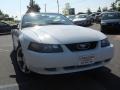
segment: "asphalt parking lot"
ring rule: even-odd
[[[114,57],[110,63],[106,66],[101,69],[97,69],[95,70],[77,73],[71,74],[63,75],[47,76],[34,74],[27,76],[26,76],[19,72],[18,67],[17,67],[14,54],[12,50],[12,42],[11,35],[0,35],[0,90],[120,90],[120,33],[109,33],[108,35],[107,33],[109,40],[110,38],[111,43],[113,43],[115,47],[115,52]],[[100,30],[100,25],[98,24],[94,24],[91,26],[87,28],[92,28],[98,30]]]

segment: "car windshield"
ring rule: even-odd
[[[55,14],[51,13],[53,14],[43,13],[38,14],[32,13],[29,14],[24,16],[22,22],[22,28],[31,27],[37,25],[41,26],[44,25],[72,25],[73,24],[69,19],[64,16],[60,14]]]
[[[77,15],[76,18],[87,18],[87,15]]]
[[[120,19],[120,13],[106,13],[102,15],[102,20],[115,19]]]

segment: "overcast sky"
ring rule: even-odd
[[[110,7],[111,3],[115,1],[116,0],[59,0],[60,6],[60,10],[61,12],[64,7],[64,4],[68,2],[70,3],[71,7],[76,8],[76,13],[79,12],[86,12],[86,11],[89,7],[92,11],[96,11],[100,5],[100,7]],[[27,9],[26,7],[29,3],[29,0],[1,0],[0,7],[0,8],[3,12],[8,14],[12,16],[18,16],[20,18],[21,15],[25,13]],[[47,12],[57,12],[57,6],[56,1],[58,0],[35,0],[37,4],[38,3],[39,4],[41,8],[41,12],[44,12],[44,7],[46,3],[47,5]],[[20,3],[21,1],[21,5]]]

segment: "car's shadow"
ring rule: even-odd
[[[95,70],[89,71],[78,73],[62,75],[56,75],[52,76],[48,75],[49,76],[34,74],[28,75],[24,75],[20,72],[16,63],[15,53],[13,51],[10,56],[16,73],[16,75],[10,75],[10,78],[15,78],[19,86],[19,90],[120,90],[120,77],[117,76],[111,73],[110,69],[109,69],[105,67],[101,69],[97,69]]]
[[[74,24],[74,25],[84,27],[89,27],[93,25],[93,23],[92,23],[88,25],[78,25]]]
[[[114,30],[109,31],[105,32],[106,35],[120,35],[120,31]]]
[[[10,33],[3,33],[5,34],[0,33],[0,36],[4,36],[12,34]]]

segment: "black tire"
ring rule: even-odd
[[[24,54],[22,52],[22,47],[19,45],[16,51],[16,57],[19,70],[24,74],[28,74],[27,75],[31,73],[32,72],[28,69],[26,63],[25,65]]]
[[[13,45],[13,51],[16,52],[15,46],[14,43],[13,35],[12,33],[12,37]]]
[[[92,21],[90,21],[89,25],[92,25]]]
[[[103,66],[101,67],[99,67],[95,69],[92,70],[95,72],[111,72],[111,70]]]
[[[104,27],[102,25],[101,27],[101,31],[102,33],[106,33],[106,31]]]
[[[103,33],[105,33],[105,31],[103,30],[100,31]]]

